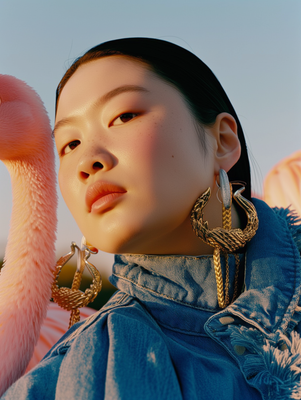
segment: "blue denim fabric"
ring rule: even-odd
[[[138,400],[217,399],[221,400],[278,399],[301,398],[296,370],[297,357],[282,366],[286,378],[295,375],[286,386],[280,384],[282,369],[278,368],[274,377],[272,367],[278,363],[269,357],[285,355],[296,350],[281,350],[283,345],[290,346],[288,335],[300,329],[301,309],[298,305],[300,295],[301,275],[300,255],[294,240],[299,240],[297,229],[291,224],[284,211],[273,211],[262,202],[254,200],[260,223],[258,232],[248,246],[245,256],[239,255],[245,266],[244,291],[235,302],[222,311],[218,307],[212,257],[126,255],[116,257],[111,281],[120,289],[102,310],[70,329],[45,357],[38,366],[18,381],[3,395],[2,399],[53,399],[60,400],[73,399]],[[234,257],[230,256],[230,282],[233,282],[235,266]],[[297,382],[295,387],[290,383],[294,378]],[[234,291],[230,286],[230,298]]]

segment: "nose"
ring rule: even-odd
[[[98,152],[95,148],[93,154],[90,152],[85,153],[81,158],[78,164],[78,176],[80,180],[84,181],[88,179],[90,175],[94,174],[101,170],[104,172],[110,170],[114,165],[114,159],[112,155],[108,152],[104,150]]]

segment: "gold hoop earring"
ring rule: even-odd
[[[100,274],[96,267],[87,260],[91,254],[97,254],[98,250],[86,243],[86,240],[83,236],[81,248],[78,247],[75,242],[71,242],[71,251],[59,259],[56,265],[54,273],[54,280],[52,286],[52,299],[61,307],[71,312],[68,329],[76,323],[80,321],[80,315],[79,308],[83,307],[93,301],[101,290],[102,286],[102,279]],[[77,269],[74,276],[71,288],[62,287],[59,289],[58,282],[59,275],[63,267],[74,255],[77,249]],[[79,289],[85,267],[87,268],[92,277],[92,283],[88,289],[83,292]]]
[[[243,187],[236,191],[233,196],[237,204],[244,209],[247,216],[247,224],[244,230],[237,228],[232,228],[231,206],[232,204],[232,186],[229,182],[226,172],[221,169],[219,175],[223,206],[223,226],[214,228],[210,230],[208,225],[208,221],[204,221],[203,210],[210,198],[211,194],[211,189],[209,188],[198,198],[191,212],[191,222],[193,230],[197,236],[207,244],[214,248],[213,258],[217,287],[217,295],[220,308],[224,308],[230,303],[229,298],[229,276],[228,253],[232,253],[240,248],[244,247],[246,243],[252,239],[258,228],[258,218],[256,210],[252,203],[241,195],[245,188]],[[236,262],[236,267],[234,289],[232,303],[237,296],[238,286],[239,258],[237,254],[234,254]],[[225,294],[224,289],[220,257],[221,252],[225,254],[226,264],[226,271]]]

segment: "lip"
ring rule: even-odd
[[[87,207],[89,212],[93,213],[97,213],[103,211],[108,208],[113,206],[114,201],[117,199],[125,193],[127,193],[125,189],[121,187],[106,181],[97,181],[89,186],[87,190],[85,199]]]

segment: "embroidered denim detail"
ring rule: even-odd
[[[279,338],[280,345],[272,343],[265,338],[256,329],[248,329],[244,327],[228,326],[232,347],[239,346],[249,351],[241,357],[242,368],[250,384],[260,389],[266,399],[280,400],[287,399],[301,399],[301,342],[300,335],[296,332],[292,332],[289,337],[282,335]]]
[[[235,314],[239,315],[247,321],[256,320],[264,332],[268,335],[272,334],[276,336],[286,330],[298,304],[300,294],[301,280],[301,265],[299,252],[293,239],[290,230],[286,221],[282,219],[284,214],[283,210],[271,210],[265,203],[254,199],[254,203],[258,211],[259,221],[265,221],[265,223],[260,225],[257,234],[247,247],[245,285],[245,292],[239,297],[235,303],[230,306]],[[277,218],[280,211],[281,218]]]
[[[299,304],[295,309],[293,314],[290,320],[287,328],[286,331],[287,334],[290,334],[293,329],[294,329],[300,324],[301,320],[301,305],[299,302]]]

